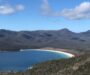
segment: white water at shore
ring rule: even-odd
[[[42,51],[46,51],[53,52],[57,53],[64,54],[70,57],[75,57],[75,55],[67,52],[59,51],[54,50],[50,50],[38,49],[34,49],[32,50]],[[22,49],[19,51],[29,51],[33,49],[24,49],[26,50]]]

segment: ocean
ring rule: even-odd
[[[31,67],[36,64],[48,61],[53,60],[64,58],[69,58],[71,57],[67,55],[62,53],[48,51],[42,50],[37,50],[30,49],[21,51],[13,52],[0,52],[0,71],[23,71],[29,68],[30,67]]]

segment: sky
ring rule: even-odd
[[[30,31],[35,30],[59,30],[65,28],[67,28],[72,31],[77,32],[81,32],[85,31],[90,30],[90,0],[0,0],[0,29],[15,30],[15,31],[28,30]]]

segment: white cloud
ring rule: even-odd
[[[83,19],[90,19],[90,2],[84,2],[72,9],[64,9],[61,11],[57,12],[53,11],[55,12],[51,11],[52,9],[49,4],[48,1],[49,0],[43,0],[43,4],[41,5],[43,5],[42,10],[43,8],[43,13],[47,13],[44,15],[54,16],[61,17],[61,16],[65,18],[74,20]]]
[[[23,10],[24,10],[25,7],[23,5],[19,4],[16,6],[16,9],[20,11]]]
[[[90,2],[83,2],[85,3],[81,3],[78,7],[77,5],[74,9],[65,9],[59,13],[61,13],[60,17],[61,16],[63,16],[69,19],[77,19],[75,20],[80,19],[90,19]]]
[[[17,12],[20,11],[24,10],[24,6],[20,4],[15,6],[15,7],[12,6],[8,4],[9,5],[0,5],[0,15],[9,15]]]
[[[41,10],[43,15],[49,15],[47,14],[51,13],[51,8],[48,2],[48,0],[43,0],[43,2],[41,6]]]
[[[0,14],[6,15],[9,14],[16,12],[15,11],[11,6],[7,5],[1,5],[0,8]]]

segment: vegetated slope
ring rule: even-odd
[[[4,72],[0,73],[0,75],[90,75],[90,54],[87,54],[85,55],[73,58],[67,59],[53,60],[54,61],[45,62],[40,64],[34,65],[32,69],[28,69],[27,71],[21,72],[15,72],[17,73],[13,72],[13,71],[8,73],[6,72],[2,73]]]
[[[85,56],[75,57],[77,58],[65,59],[67,60],[64,59],[53,61],[48,62],[37,65],[34,66],[32,70],[30,70],[30,75],[90,75],[90,55],[83,55]]]
[[[81,33],[76,33],[72,32],[67,29],[55,30],[46,30],[30,31],[20,31],[16,32],[18,31],[13,31],[1,29],[0,32],[0,50],[6,50],[15,51],[20,49],[35,48],[42,48],[46,47],[59,48],[70,49],[85,50],[90,50],[90,31],[85,32]]]

